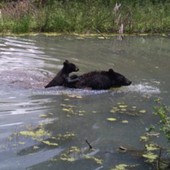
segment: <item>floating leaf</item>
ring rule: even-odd
[[[102,37],[98,37],[98,39],[106,39],[103,35]]]
[[[45,118],[49,115],[43,114],[39,115],[40,118]]]
[[[125,103],[123,102],[118,102],[117,105],[121,105]]]
[[[123,120],[122,123],[128,123],[128,120]]]
[[[48,116],[52,116],[54,114],[52,113],[48,113],[46,114],[42,114],[38,116],[41,118],[47,118]]]
[[[115,118],[107,118],[107,120],[112,122],[118,120]]]
[[[160,133],[156,132],[149,132],[151,133],[147,133],[146,132],[147,136],[155,137],[159,137]]]
[[[123,112],[128,111],[126,110],[128,109],[124,108],[119,109]]]
[[[80,149],[78,147],[74,146],[72,146],[67,152],[62,154],[60,158],[61,160],[65,161],[72,162],[76,161],[75,155],[78,154],[80,154]]]
[[[80,110],[78,111],[79,115],[78,113],[79,116],[84,116],[83,112],[84,114],[85,112],[85,110]]]
[[[95,157],[93,156],[88,155],[84,155],[85,160],[86,159],[90,159],[95,161],[96,163],[101,165],[102,163],[103,165],[103,160]]]
[[[72,108],[63,108],[62,110],[66,112],[72,112],[73,111]]]
[[[119,111],[120,109],[117,107],[113,107],[110,111],[110,112],[115,113]]]
[[[85,113],[85,110],[80,110],[77,112],[81,113]]]
[[[79,153],[80,151],[80,149],[78,147],[74,146],[72,146],[69,150],[69,152],[74,153],[72,152],[76,152]]]
[[[67,155],[66,154],[62,154],[60,158],[61,160],[70,162],[74,162],[75,160],[75,158]]]
[[[111,169],[112,170],[129,170],[129,168],[133,168],[139,166],[137,165],[132,165],[122,164],[118,164],[120,165],[116,165],[116,167]]]
[[[26,143],[24,142],[19,142],[20,145],[24,145]]]
[[[136,106],[132,106],[132,109],[136,109],[137,107]]]
[[[53,143],[49,141],[45,140],[47,141],[43,141],[41,142],[50,146],[58,146],[58,144],[57,143]]]
[[[151,163],[155,161],[158,157],[159,156],[151,152],[148,152],[142,155],[144,158],[147,158],[147,161]]]
[[[127,108],[128,106],[124,104],[121,104],[117,106],[120,108]]]
[[[146,113],[146,110],[139,110],[139,113]]]
[[[97,111],[92,111],[92,113],[97,113]]]
[[[27,137],[31,137],[35,139],[38,138],[46,136],[50,136],[51,134],[43,129],[38,129],[40,130],[32,131],[22,131],[18,133],[21,135]]]
[[[149,140],[149,137],[147,136],[142,136],[141,135],[140,140],[146,142]]]
[[[93,159],[96,163],[101,165],[102,163],[103,165],[103,160],[95,157],[93,157]]]
[[[48,113],[48,115],[55,115],[52,113]]]
[[[33,146],[33,149],[39,149],[39,147],[37,146]]]
[[[66,132],[65,134],[59,134],[55,137],[59,140],[63,140],[70,139],[76,136],[74,133],[70,132]]]
[[[129,166],[125,164],[118,164],[120,165],[116,165],[116,167],[110,170],[127,170],[125,169]]]
[[[145,147],[147,151],[150,151],[159,150],[159,147],[157,145],[153,144],[146,144]]]

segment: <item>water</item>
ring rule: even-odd
[[[84,38],[72,36],[47,37],[45,36],[26,36],[24,37],[0,37],[0,128],[0,169],[14,170],[23,169],[33,170],[46,169],[75,169],[90,170],[109,169],[114,168],[117,164],[124,163],[130,165],[138,165],[137,169],[150,169],[149,165],[145,163],[141,156],[134,154],[143,150],[144,145],[139,139],[145,132],[145,128],[158,121],[152,113],[155,99],[162,98],[164,103],[169,105],[169,87],[170,75],[168,72],[170,61],[169,50],[170,39],[165,37],[127,37],[122,41],[117,40],[115,36],[107,39],[91,38]],[[65,59],[75,63],[80,69],[80,74],[86,72],[94,70],[107,70],[111,68],[132,80],[133,84],[130,86],[108,90],[95,91],[74,89],[68,89],[61,87],[55,87],[44,90],[44,86],[48,83],[61,67]],[[120,153],[117,148],[123,146],[135,152]],[[160,138],[157,142],[166,146],[167,144],[164,138]],[[86,140],[92,145],[93,149],[90,151]],[[116,122],[108,121],[108,118],[116,118]],[[121,111],[121,107],[126,107],[125,111]],[[143,109],[147,113],[140,113]],[[117,109],[117,113],[112,113]]]

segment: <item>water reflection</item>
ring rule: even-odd
[[[44,62],[42,59],[42,55],[43,57],[44,53],[40,48],[36,46],[35,41],[27,39],[10,37],[0,38],[1,45],[0,46],[0,52],[1,58],[0,62],[1,66],[1,70],[8,69],[21,68],[25,68],[29,69],[31,66],[33,69],[33,65],[35,65],[35,60],[33,59],[36,59],[36,68],[43,68],[44,66]]]
[[[154,99],[161,96],[165,102],[169,103],[169,84],[170,76],[167,72],[170,63],[169,52],[169,39],[161,37],[128,37],[123,41],[119,41],[113,37],[103,40],[95,38],[83,38],[68,36],[54,37],[36,36],[34,37],[0,37],[0,44],[0,107],[0,161],[1,165],[0,169],[81,169],[110,169],[123,162],[130,165],[134,165],[138,164],[138,170],[149,169],[149,165],[145,163],[140,155],[143,145],[139,140],[140,135],[144,133],[146,127],[158,120],[152,115],[152,108],[154,104]],[[78,65],[81,73],[93,70],[108,70],[110,67],[126,76],[134,82],[131,86],[106,90],[97,91],[73,89],[68,89],[61,87],[56,87],[48,89],[43,89],[46,84],[56,73],[61,67],[64,59],[68,59]],[[121,145],[129,148],[137,153],[132,152],[122,154],[117,150]],[[94,150],[89,150],[86,140],[92,145]],[[159,139],[161,143],[166,145],[166,141]]]

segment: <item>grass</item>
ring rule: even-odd
[[[123,24],[123,33],[166,33],[170,31],[170,2],[160,3],[140,3],[145,1],[137,0],[132,2],[136,2],[135,3],[124,1],[122,0],[120,8],[115,12],[113,12],[116,2],[117,1],[111,0],[104,1],[100,0],[96,1],[91,1],[87,0],[83,2],[79,1],[69,1],[62,3],[59,1],[51,1],[51,4],[46,4],[43,6],[38,6],[33,2],[24,0],[23,3],[19,2],[14,6],[10,5],[7,3],[1,4],[0,27],[0,33],[19,33],[40,32],[77,33],[117,33],[120,29],[121,24]]]

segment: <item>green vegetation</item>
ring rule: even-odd
[[[161,132],[163,132],[165,138],[167,139],[168,143],[170,143],[170,108],[163,104],[162,104],[161,100],[157,99],[156,102],[157,102],[157,106],[154,107],[154,113],[157,117],[158,115],[159,120],[158,124],[154,125],[153,125],[149,128],[146,129],[147,131],[145,135],[140,138],[145,144],[145,151],[142,156],[146,159],[147,162],[152,164],[156,170],[162,170],[169,169],[170,167],[170,162],[169,158],[170,150],[163,146],[154,142],[153,140],[153,136],[154,137],[158,138]],[[166,153],[166,157],[165,159],[165,154],[162,154],[162,152]]]
[[[159,99],[157,102],[158,102],[158,106],[154,107],[155,111],[155,115],[159,116],[160,120],[160,122],[159,122],[161,126],[160,130],[163,132],[169,143],[170,143],[170,108],[167,106],[161,103]]]
[[[117,0],[53,0],[29,0],[18,1],[10,0],[6,1],[2,0],[0,3],[0,32],[5,34],[6,33],[19,33],[40,32],[77,33],[145,33],[165,33],[170,31],[170,4],[169,0],[132,0],[128,1],[124,0],[117,1]]]

